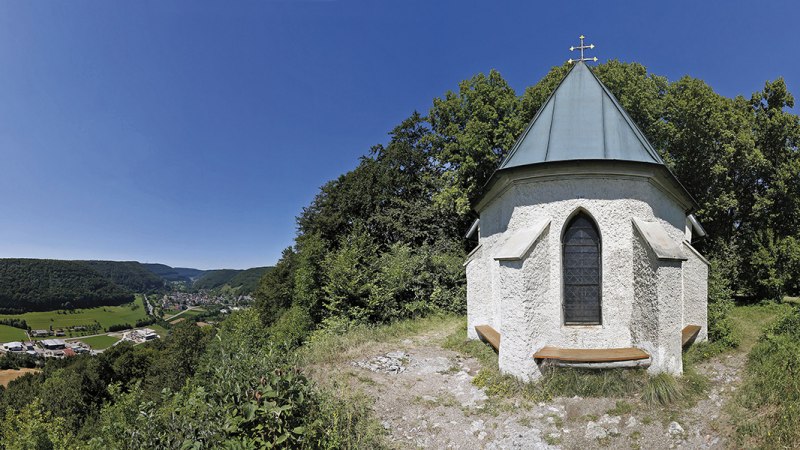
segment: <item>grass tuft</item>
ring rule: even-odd
[[[460,352],[477,359],[482,367],[472,382],[477,386],[484,389],[488,395],[504,398],[519,397],[532,401],[546,401],[556,397],[589,397],[634,398],[638,395],[642,397],[653,398],[648,404],[666,405],[680,400],[693,401],[707,388],[707,380],[692,369],[690,361],[684,365],[684,376],[679,379],[666,375],[655,381],[642,368],[596,369],[584,369],[542,365],[543,375],[537,382],[525,383],[512,376],[500,373],[498,366],[498,355],[491,347],[480,341],[466,339],[466,322],[462,323],[445,341],[443,347]],[[672,383],[677,387],[663,386],[667,383]],[[672,381],[663,381],[669,377]]]
[[[674,376],[666,373],[660,373],[650,378],[646,384],[642,393],[642,400],[649,405],[666,405],[671,404],[683,399],[683,392],[680,385]]]

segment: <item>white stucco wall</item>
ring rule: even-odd
[[[497,306],[493,299],[491,280],[491,270],[489,266],[493,259],[484,257],[484,248],[482,246],[470,256],[466,265],[466,273],[468,286],[467,293],[468,315],[468,338],[477,340],[478,336],[475,330],[475,326],[487,324],[497,329],[499,324],[494,321],[494,308]]]
[[[685,239],[686,212],[667,194],[644,177],[585,176],[517,181],[486,205],[480,213],[481,256],[474,255],[467,265],[468,289],[468,319],[470,338],[476,338],[474,326],[488,323],[501,333],[500,366],[502,371],[528,380],[540,375],[531,355],[545,345],[568,348],[604,348],[637,346],[637,342],[645,338],[654,353],[653,369],[680,373],[680,327],[684,324],[683,285],[695,281],[683,278],[681,261],[648,263],[646,273],[639,273],[645,260],[649,261],[645,248],[636,253],[632,217],[658,222],[678,245]],[[601,237],[602,259],[602,326],[563,326],[562,299],[561,237],[566,223],[581,209],[596,221]],[[499,262],[493,259],[494,253],[510,235],[541,219],[550,219],[549,226],[523,261]],[[700,289],[692,296],[695,305],[700,302]],[[667,342],[667,335],[673,336],[678,348]],[[695,277],[702,277],[702,269],[697,269]]]
[[[522,261],[496,261],[498,274],[497,281],[501,297],[501,344],[499,354],[499,366],[502,372],[512,373],[526,381],[537,378],[541,375],[537,365],[532,357],[533,349],[536,345],[535,338],[541,329],[557,326],[560,313],[558,306],[551,301],[550,267],[553,261],[549,246],[545,245],[548,241],[550,230],[548,226]]]
[[[708,273],[709,269],[708,262],[687,242],[683,243],[688,260],[683,264],[683,326],[692,325],[699,325],[701,328],[695,342],[708,341],[707,307],[708,291]]]

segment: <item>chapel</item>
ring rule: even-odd
[[[500,371],[528,381],[540,377],[543,364],[601,368],[633,366],[647,367],[650,373],[682,374],[682,349],[693,342],[707,340],[707,290],[708,262],[692,245],[693,238],[702,238],[706,233],[692,214],[696,203],[616,99],[585,63],[592,60],[581,55],[529,124],[491,178],[474,207],[479,216],[466,236],[479,242],[466,260],[469,338],[486,340],[498,350]]]

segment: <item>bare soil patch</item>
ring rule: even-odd
[[[729,422],[723,407],[741,382],[740,372],[746,359],[743,351],[724,354],[697,365],[695,369],[709,379],[709,387],[705,396],[691,407],[653,408],[636,398],[555,398],[546,402],[534,402],[519,398],[494,398],[472,383],[480,368],[480,361],[441,347],[445,338],[456,329],[454,324],[435,330],[425,330],[408,338],[385,342],[363,343],[338,359],[321,364],[312,365],[311,374],[320,384],[339,379],[374,399],[373,410],[386,431],[389,445],[396,448],[577,449],[600,448],[639,448],[646,449],[691,448],[714,449],[728,447]]]
[[[0,383],[3,387],[7,387],[10,382],[26,374],[31,373],[37,373],[41,371],[39,369],[25,368],[20,369],[10,369],[0,370]]]

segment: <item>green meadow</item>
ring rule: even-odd
[[[100,350],[105,349],[111,346],[117,342],[119,338],[112,336],[103,335],[101,336],[96,336],[79,339],[83,342],[88,345],[95,350]]]
[[[0,343],[3,343],[15,341],[23,341],[27,339],[27,336],[24,330],[17,328],[5,325],[0,325]]]
[[[104,329],[112,325],[128,323],[135,326],[136,321],[147,317],[142,297],[138,294],[134,302],[119,306],[107,306],[66,311],[60,310],[56,311],[34,312],[12,315],[0,315],[0,318],[9,318],[24,319],[31,329],[49,329],[51,325],[54,329],[78,326],[87,326],[97,322]]]

